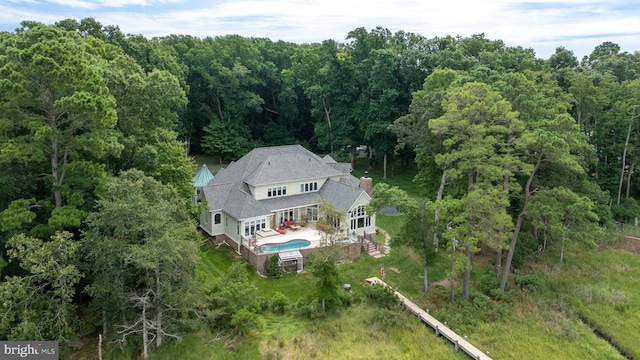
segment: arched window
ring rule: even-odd
[[[220,213],[216,213],[214,216],[214,224],[216,224],[216,225],[221,223],[221,215]]]

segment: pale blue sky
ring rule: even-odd
[[[418,33],[428,38],[450,35],[468,36],[483,32],[488,39],[501,39],[509,46],[520,46],[534,49],[538,57],[547,59],[559,45],[571,50],[579,58],[590,53],[594,47],[605,41],[611,41],[620,45],[623,51],[640,51],[640,3],[636,0],[602,0],[596,1],[574,0],[557,1],[549,0],[520,1],[516,0],[408,0],[402,1],[382,0],[123,0],[0,0],[0,31],[13,31],[24,20],[33,20],[49,24],[68,18],[81,19],[91,16],[104,25],[118,25],[124,33],[141,34],[148,37],[176,34],[187,34],[199,37],[235,34],[250,37],[262,37],[299,43],[319,42],[328,38],[343,42],[349,31],[359,27],[370,29],[380,25],[393,31],[401,30]]]

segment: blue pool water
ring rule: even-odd
[[[263,252],[276,252],[288,250],[296,250],[302,248],[307,247],[311,245],[310,241],[301,239],[295,239],[287,242],[278,244],[274,243],[270,243],[262,245],[261,248]]]

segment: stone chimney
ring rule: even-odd
[[[372,194],[372,180],[368,175],[368,171],[365,171],[364,176],[360,178],[360,183],[359,187],[362,188],[370,197]]]

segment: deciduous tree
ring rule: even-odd
[[[109,184],[106,194],[98,203],[98,210],[87,217],[87,229],[84,234],[84,246],[87,259],[91,265],[90,280],[87,292],[92,296],[94,304],[104,315],[103,322],[114,324],[122,339],[134,334],[148,334],[144,341],[145,353],[149,340],[155,338],[156,347],[161,346],[163,339],[169,337],[179,339],[181,325],[189,318],[188,313],[194,311],[199,298],[199,288],[195,282],[195,268],[198,258],[199,236],[186,208],[186,199],[179,196],[173,187],[161,183],[137,170],[131,170],[123,173]],[[112,331],[109,338],[115,338]]]
[[[73,298],[76,292],[75,287],[83,276],[78,268],[77,250],[80,244],[73,240],[71,232],[56,232],[48,242],[21,234],[16,235],[7,243],[9,260],[18,262],[21,269],[25,272],[24,276],[10,276],[0,283],[0,292],[2,299],[0,318],[0,337],[13,340],[36,339],[45,339],[61,341],[69,341],[75,330],[76,313]]]

